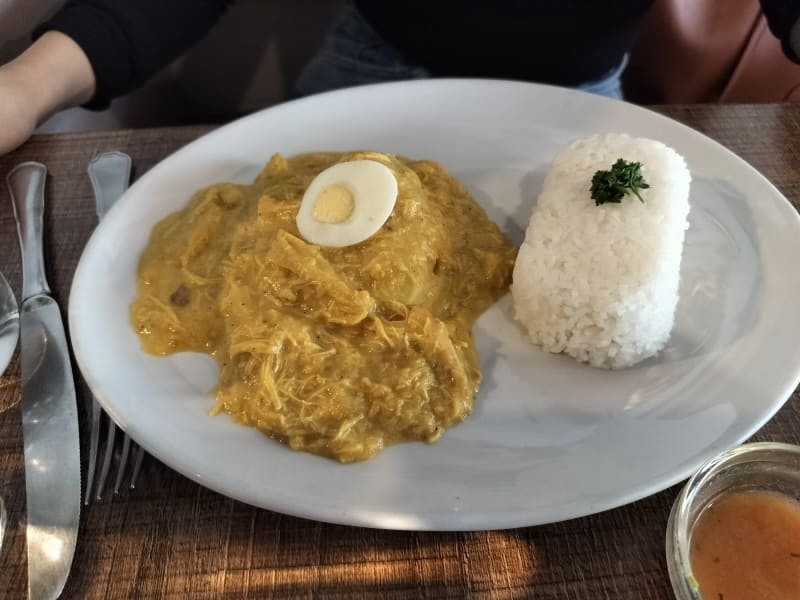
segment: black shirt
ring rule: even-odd
[[[620,64],[632,44],[637,25],[651,4],[651,0],[468,0],[405,0],[401,2],[374,0],[355,0],[356,5],[383,37],[398,48],[414,62],[426,67],[435,75],[484,77],[517,79],[571,86],[600,79]]]
[[[468,76],[519,79],[570,86],[600,79],[620,63],[632,44],[637,25],[653,0],[425,0],[353,0],[372,26],[410,60],[440,76]],[[131,91],[205,35],[234,0],[69,0],[61,10],[37,31],[58,30],[73,38],[87,54],[96,76],[97,90],[90,107],[104,107],[110,99]],[[796,60],[788,44],[791,27],[800,15],[800,3],[796,0],[761,0],[772,31],[782,40],[787,55]]]

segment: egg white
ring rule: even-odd
[[[372,160],[356,160],[336,164],[319,173],[307,188],[298,211],[296,222],[300,235],[308,242],[322,246],[341,247],[357,244],[367,239],[379,231],[393,211],[397,199],[398,187],[397,180],[393,172],[383,164]],[[334,223],[321,221],[314,217],[314,208],[322,193],[328,188],[335,186],[341,187],[349,191],[353,200],[353,210],[343,222]]]

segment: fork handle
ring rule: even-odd
[[[43,251],[43,234],[44,196],[47,168],[43,164],[36,162],[25,162],[16,166],[7,176],[7,183],[12,201],[22,256],[23,285],[22,294],[23,300],[42,294],[51,294],[45,275]]]
[[[132,164],[131,158],[127,154],[117,151],[113,151],[98,155],[90,163],[87,169],[95,196],[97,214],[99,219],[103,218],[116,201],[126,190],[129,184]]]

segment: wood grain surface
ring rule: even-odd
[[[384,531],[324,524],[257,509],[204,489],[149,457],[143,465],[139,487],[90,505],[83,513],[74,564],[63,598],[496,598],[667,599],[672,597],[664,555],[664,536],[669,510],[679,488],[675,487],[619,509],[551,525],[490,532],[424,533]],[[18,151],[0,159],[0,177],[4,178],[14,164],[36,159],[49,167],[46,220],[46,264],[56,299],[66,307],[72,276],[84,245],[96,223],[92,193],[86,174],[87,163],[97,153],[119,148],[133,157],[136,177],[181,146],[211,129],[206,127],[37,136]],[[800,104],[749,106],[660,106],[656,109],[699,130],[733,150],[761,171],[796,207],[800,205]],[[0,490],[9,511],[8,531],[0,555],[0,599],[26,597],[25,501],[20,414],[19,362],[17,357],[0,381]],[[7,190],[0,188],[0,268],[18,292],[21,286],[19,252]],[[800,399],[796,393],[754,439],[800,443]],[[83,433],[87,434],[87,388],[77,374]]]

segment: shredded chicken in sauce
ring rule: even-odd
[[[445,429],[468,417],[482,376],[471,332],[475,319],[508,290],[516,249],[465,190],[440,164],[372,152],[306,154],[287,159],[275,154],[251,185],[218,184],[199,191],[185,208],[156,225],[139,265],[136,299],[131,308],[132,321],[146,352],[159,355],[188,351],[211,353],[221,368],[214,412],[227,412],[237,423],[252,426],[296,449],[331,457],[345,463],[368,459],[389,444],[410,440],[437,441]],[[379,232],[362,243],[342,248],[317,247],[302,240],[294,222],[304,191],[316,174],[339,161],[373,159],[391,168],[399,183],[395,210]]]

